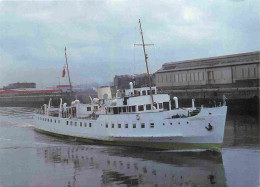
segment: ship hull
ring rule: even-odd
[[[99,143],[110,145],[120,145],[144,147],[163,149],[200,149],[221,148],[223,141],[227,107],[221,107],[202,109],[198,115],[192,117],[172,118],[172,117],[176,112],[180,113],[181,112],[185,113],[186,111],[175,110],[155,113],[135,114],[111,115],[100,115],[97,120],[60,118],[41,115],[39,114],[35,115],[35,128],[37,131],[52,135],[58,136],[73,137],[80,141]]]

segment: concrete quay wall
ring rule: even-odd
[[[60,93],[56,94],[33,94],[15,95],[11,95],[1,96],[0,99],[0,106],[27,107],[35,107],[37,108],[43,105],[44,104],[48,104],[48,103],[51,97],[52,99],[52,105],[57,106],[58,106],[60,102],[60,98],[62,98],[64,102],[68,102],[70,100],[67,94],[63,93]]]
[[[242,114],[246,114],[259,115],[259,97],[260,87],[244,87],[242,88],[222,88],[202,89],[170,90],[163,90],[163,92],[170,94],[172,99],[174,96],[178,97],[179,102],[179,106],[186,107],[191,106],[191,99],[195,98],[195,105],[199,107],[202,105],[206,106],[204,107],[218,105],[223,103],[223,95],[225,95],[229,113]]]

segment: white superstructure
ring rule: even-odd
[[[149,87],[141,88],[133,88],[130,82],[130,89],[125,90],[125,96],[107,100],[93,99],[91,104],[82,104],[77,100],[73,102],[69,108],[64,104],[60,104],[60,108],[55,110],[51,108],[50,104],[45,106],[41,112],[35,116],[36,123],[36,129],[48,133],[75,137],[80,140],[84,140],[107,143],[108,144],[116,144],[134,146],[140,146],[167,149],[205,148],[220,147],[223,141],[225,122],[227,109],[226,105],[212,108],[196,108],[192,100],[192,108],[178,108],[178,99],[174,97],[175,102],[171,102],[169,94],[158,94],[156,88],[152,86],[153,97],[154,103],[152,104]]]

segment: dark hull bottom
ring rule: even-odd
[[[144,142],[124,141],[110,141],[93,139],[78,137],[71,136],[67,135],[59,134],[39,129],[35,128],[35,131],[49,135],[57,137],[66,138],[73,138],[77,141],[79,142],[83,142],[95,144],[114,145],[132,146],[136,147],[140,147],[156,149],[171,150],[176,150],[195,149],[207,149],[220,150],[223,144],[219,143],[171,143],[164,143],[160,142],[156,143]]]

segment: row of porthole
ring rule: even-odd
[[[170,124],[171,125],[173,125],[172,121]],[[188,120],[186,123],[189,124]],[[178,122],[179,125],[182,123]],[[162,124],[165,125],[165,123]]]
[[[155,124],[154,123],[150,123],[150,128],[154,128]],[[133,123],[135,124],[132,124],[132,128],[137,128],[137,124]],[[141,123],[141,128],[145,128],[145,123]],[[115,125],[113,124],[111,124],[111,128],[115,128]],[[117,127],[120,128],[123,126],[120,124],[119,123]],[[127,124],[125,124],[125,128],[128,128],[130,126]],[[104,126],[107,128],[110,126],[107,124]],[[101,125],[102,127],[102,124]]]
[[[38,117],[38,120],[46,121],[52,123],[52,119],[44,118]],[[53,119],[55,120],[53,120],[55,124],[56,123],[58,123],[56,122],[60,123],[60,120]]]
[[[84,127],[92,127],[92,123],[89,123],[87,126],[87,123],[84,123]],[[66,121],[66,125],[70,125],[69,124],[72,126],[73,124],[73,123],[71,120],[70,123],[68,122],[70,121]],[[81,127],[83,127],[83,122],[79,122],[79,125]],[[74,122],[74,127],[75,126],[77,126],[78,124],[78,122]]]

